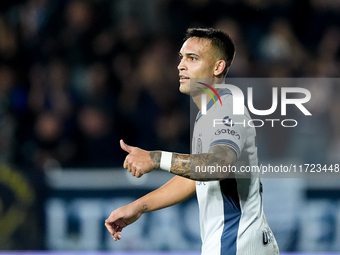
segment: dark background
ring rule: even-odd
[[[256,77],[280,78],[285,77],[339,77],[340,61],[340,2],[333,0],[210,0],[114,0],[32,0],[1,1],[0,10],[0,222],[0,249],[44,249],[44,202],[50,193],[45,181],[45,174],[52,168],[72,169],[87,168],[93,169],[121,167],[125,154],[119,147],[119,138],[129,144],[151,150],[158,149],[186,153],[190,152],[189,98],[178,91],[178,54],[185,31],[189,27],[205,27],[210,26],[224,30],[229,33],[236,45],[237,55],[229,73],[229,77],[251,78]],[[260,154],[263,160],[281,159],[292,156],[291,143],[296,142],[294,153],[304,155],[305,159],[320,163],[339,163],[340,149],[339,87],[326,85],[315,88],[320,96],[319,104],[312,106],[320,125],[302,124],[299,135],[282,129],[265,130],[259,142]],[[337,194],[326,194],[327,199],[337,199]]]

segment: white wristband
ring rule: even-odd
[[[172,159],[172,153],[170,152],[162,151],[161,154],[160,165],[160,169],[170,172],[171,163]]]

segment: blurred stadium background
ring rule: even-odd
[[[189,99],[178,92],[177,52],[180,48],[185,30],[193,26],[211,26],[227,31],[235,42],[238,52],[228,77],[323,77],[340,78],[340,2],[336,0],[79,0],[1,0],[0,8],[0,250],[56,250],[89,251],[93,254],[107,254],[127,254],[122,251],[155,251],[164,254],[171,252],[199,252],[200,246],[197,205],[194,198],[174,207],[143,216],[140,221],[125,229],[121,242],[114,242],[104,228],[104,221],[111,211],[160,186],[172,176],[166,173],[154,173],[137,180],[130,177],[121,167],[125,155],[119,147],[119,139],[123,138],[127,143],[147,149],[158,149],[190,153]],[[338,179],[264,179],[265,212],[282,251],[292,254],[296,252],[340,252],[340,185]],[[292,159],[325,164],[340,163],[340,91],[338,87],[326,85],[317,88],[318,104],[313,106],[318,125],[303,122],[293,131],[280,128],[260,131],[258,138],[261,162],[288,162]],[[0,254],[20,254],[5,252]]]

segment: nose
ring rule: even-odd
[[[186,71],[187,69],[187,68],[184,64],[183,57],[180,61],[180,63],[179,63],[177,68],[178,68],[179,71]]]

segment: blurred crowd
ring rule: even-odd
[[[52,167],[73,168],[106,167],[121,167],[125,154],[119,147],[119,139],[123,138],[126,143],[148,149],[158,149],[190,153],[189,98],[178,91],[178,53],[187,27],[205,27],[210,26],[227,31],[236,44],[237,54],[228,77],[327,77],[340,78],[340,2],[335,0],[109,0],[17,0],[0,2],[0,163],[16,167],[30,176],[40,175]],[[320,117],[320,127],[304,125],[300,133],[307,137],[305,147],[322,146],[333,149],[322,157],[324,161],[338,159],[340,155],[340,144],[339,87],[325,85],[325,89],[320,89],[320,104],[314,106]],[[274,132],[268,136],[267,150],[262,156],[277,157],[288,155],[289,139],[293,139],[295,135]],[[313,145],[308,131],[312,127],[323,134]],[[286,146],[278,147],[271,144],[281,139]]]
[[[297,1],[281,0],[277,1],[261,0],[227,1],[189,0],[185,1],[167,0],[148,0],[144,1],[130,0],[111,1],[103,0],[26,0],[2,4],[0,19],[0,83],[1,129],[0,160],[5,163],[12,163],[24,169],[45,170],[52,166],[71,167],[105,167],[120,166],[124,155],[120,150],[118,141],[121,137],[128,143],[148,149],[157,148],[182,152],[189,152],[188,107],[189,99],[178,92],[177,56],[186,28],[194,26],[211,26],[227,31],[233,39],[237,47],[237,56],[228,77],[338,77],[340,49],[340,5],[338,1],[324,0]]]

